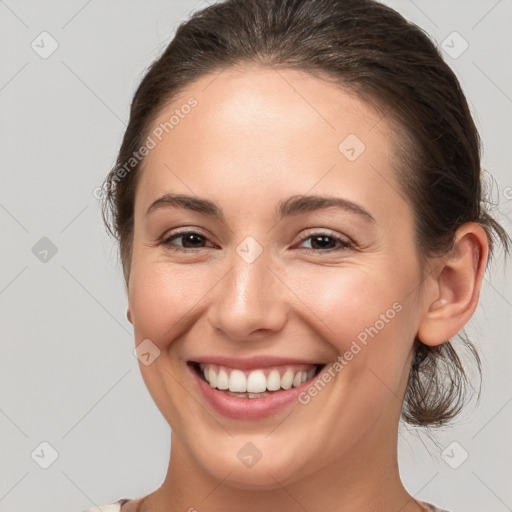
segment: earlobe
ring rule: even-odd
[[[128,307],[126,315],[129,322],[133,325],[132,319],[131,316],[130,308]]]
[[[424,344],[432,346],[441,344],[455,336],[471,318],[477,306],[482,281],[488,255],[488,242],[487,235],[482,226],[476,223],[466,223],[458,229],[453,246],[449,253],[441,258],[441,267],[433,278],[426,285],[431,289],[430,293],[425,294],[427,300],[418,331],[418,337]]]

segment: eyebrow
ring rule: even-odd
[[[350,213],[354,213],[366,218],[375,224],[375,218],[368,211],[358,204],[346,199],[335,196],[303,195],[295,195],[279,203],[276,210],[277,215],[280,219],[290,216],[334,207]],[[166,194],[151,203],[146,212],[146,216],[159,209],[167,207],[176,207],[185,209],[200,213],[222,221],[226,220],[222,211],[218,204],[210,200],[194,196],[182,194]]]

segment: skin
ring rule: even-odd
[[[392,126],[366,103],[337,86],[300,71],[278,70],[249,65],[202,77],[165,108],[155,122],[155,128],[193,95],[199,104],[147,154],[136,193],[133,252],[128,284],[129,318],[134,326],[136,345],[149,338],[161,352],[151,365],[139,367],[151,395],[172,429],[169,469],[164,484],[143,501],[131,500],[122,510],[173,511],[195,509],[208,512],[307,510],[407,512],[423,510],[401,484],[397,462],[397,430],[416,335],[426,344],[438,345],[456,334],[468,321],[476,306],[488,250],[485,232],[479,224],[465,224],[458,232],[453,251],[444,257],[432,258],[425,269],[419,263],[411,206],[405,200],[393,170],[398,160],[392,150]],[[402,308],[307,405],[296,403],[268,418],[251,421],[227,418],[213,411],[203,399],[191,377],[185,362],[207,355],[242,357],[264,354],[332,363],[349,349],[353,340],[397,302]],[[372,214],[374,222],[356,213],[334,208],[305,212],[279,220],[275,210],[280,201],[303,193],[347,198]],[[165,207],[146,215],[149,204],[168,192],[194,195],[216,202],[225,214],[224,222],[184,208]],[[355,134],[367,148],[351,162],[337,148],[348,134]],[[248,235],[254,238],[264,252],[249,264],[235,250]],[[249,441],[261,451],[263,457],[251,468],[244,467],[236,453]],[[185,228],[206,237],[182,250],[190,238],[174,238],[167,247],[160,242]],[[339,236],[353,244],[349,249],[330,239],[333,249],[325,249],[311,236]]]

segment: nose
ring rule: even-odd
[[[233,255],[231,268],[216,286],[210,303],[209,314],[210,322],[214,329],[220,331],[228,338],[241,341],[263,337],[267,340],[271,335],[280,332],[286,323],[290,307],[289,300],[289,292],[279,275],[279,271],[264,251],[256,260],[249,262],[236,253]]]

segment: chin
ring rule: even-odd
[[[272,453],[269,457],[262,455],[260,460],[243,462],[243,453],[239,456],[231,457],[226,449],[221,456],[213,457],[202,461],[203,467],[214,479],[232,487],[242,490],[252,490],[257,491],[281,489],[283,485],[295,482],[307,476],[301,469],[308,465],[297,460],[297,451],[286,461],[281,454]],[[201,457],[197,460],[201,461]]]

